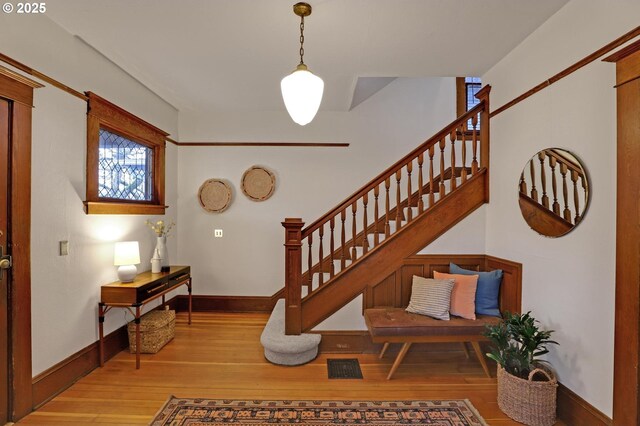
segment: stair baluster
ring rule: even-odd
[[[412,162],[409,162],[406,167],[407,169],[407,181],[408,179],[407,188],[408,199],[407,202],[407,216],[406,220],[410,222],[412,219],[412,205],[413,205],[411,197],[413,193],[412,190],[412,176],[411,178],[412,170]]]
[[[578,224],[581,218],[580,215],[579,199],[577,183],[578,179],[578,172],[572,169],[571,174],[571,179],[573,183],[574,201],[575,212],[574,223]]]
[[[429,154],[429,204],[428,202],[429,207],[432,207],[435,201],[434,192],[435,192],[434,183],[434,164],[433,160],[434,156],[434,147],[433,145],[428,148]]]
[[[386,178],[385,181],[385,188],[386,192],[385,203],[385,238],[388,238],[390,235],[390,194],[389,196],[390,188],[390,178]]]
[[[557,198],[557,186],[555,170],[557,162],[556,158],[553,156],[549,156],[549,163],[551,170],[551,177],[552,185],[553,199],[552,210],[556,215],[560,216],[560,207]]]
[[[538,202],[538,193],[535,182],[535,173],[534,162],[530,160],[529,164],[530,168],[531,186],[532,184],[531,194],[531,198],[536,202]]]
[[[439,201],[446,195],[446,191],[444,182],[445,172],[445,145],[446,143],[444,135],[443,137],[439,142],[440,152],[441,150],[440,157],[440,175],[439,180],[440,184],[439,193]]]
[[[461,133],[462,137],[461,141],[462,147],[461,146],[462,162],[461,183],[464,184],[467,179],[467,163],[466,142],[467,124],[466,122],[462,124]]]
[[[541,151],[538,156],[540,163],[541,182],[542,192],[542,196],[541,200],[542,204],[545,208],[549,209],[549,197],[547,196],[546,187],[545,161],[546,155],[544,151]]]
[[[472,156],[473,154],[472,163],[472,175],[476,174],[478,170],[477,151],[477,146],[478,138],[477,129],[478,119],[477,115],[473,115],[471,121],[472,119]]]
[[[362,240],[363,254],[366,254],[368,250],[368,240],[367,236],[368,222],[367,214],[368,206],[368,193],[365,193],[363,197],[363,238]]]
[[[563,185],[563,192],[564,204],[565,206],[563,212],[563,216],[566,221],[571,222],[571,212],[569,208],[569,200],[567,184],[567,178],[568,166],[564,163],[560,163],[560,172],[562,177]]]
[[[346,214],[346,208],[341,210],[340,214],[341,220],[341,247],[340,260],[341,270],[344,270],[346,267],[346,253],[347,249],[346,244],[346,232],[345,228]]]
[[[330,262],[329,267],[330,265],[330,278],[334,278],[334,251],[335,253],[334,239],[335,217],[331,217],[330,222]]]
[[[450,181],[450,191],[454,191],[457,187],[456,164],[455,146],[457,129],[455,129],[450,133],[451,153],[451,161],[450,168],[451,172]]]
[[[423,169],[424,153],[420,153],[418,157],[418,165],[419,169],[418,176],[418,214],[420,214],[424,211],[423,188]]]
[[[321,224],[318,232],[319,234],[319,255],[318,259],[319,265],[318,271],[319,269],[319,286],[322,286],[324,283],[324,272],[323,263],[324,259],[323,252],[323,242],[324,228],[324,224]]]
[[[396,226],[395,233],[399,230],[401,226],[402,213],[401,204],[401,182],[402,172],[400,168],[396,173],[396,184],[397,182],[396,189]]]
[[[352,202],[352,248],[351,259],[353,263],[357,258],[356,244],[357,228],[357,220],[356,216],[357,212],[357,201]]]
[[[379,225],[378,227],[379,217],[378,201],[379,195],[379,185],[374,186],[374,225],[375,223],[374,232],[374,247],[378,245],[379,243]]]

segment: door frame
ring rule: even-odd
[[[15,421],[31,412],[33,408],[32,399],[31,307],[30,241],[31,219],[31,138],[33,98],[33,89],[43,87],[43,85],[0,66],[0,97],[10,100],[10,186],[9,190],[10,216],[9,233],[11,240],[10,252],[14,260],[11,275],[8,310],[9,332],[8,350],[9,364],[9,419]]]

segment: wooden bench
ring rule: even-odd
[[[406,312],[403,308],[374,308],[365,310],[364,316],[373,343],[383,343],[383,347],[379,356],[381,359],[391,343],[403,343],[402,347],[396,358],[388,375],[387,380],[391,378],[401,363],[406,354],[413,343],[454,342],[461,342],[468,357],[469,353],[465,342],[470,343],[486,375],[491,378],[490,372],[483,353],[478,342],[488,339],[483,335],[486,325],[494,325],[500,322],[501,318],[481,315],[475,320],[471,320],[455,317],[448,321],[439,320],[426,316]]]

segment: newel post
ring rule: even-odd
[[[484,102],[484,107],[480,115],[480,168],[486,168],[485,202],[489,203],[490,173],[490,97],[491,85],[485,85],[475,96],[480,102]]]
[[[299,335],[302,331],[301,306],[301,283],[302,253],[301,230],[304,225],[301,218],[286,218],[282,224],[285,229],[285,335]]]

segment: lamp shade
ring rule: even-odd
[[[114,266],[128,265],[132,265],[139,264],[140,262],[139,245],[137,241],[131,241],[127,242],[116,242],[114,249]]]
[[[304,64],[299,64],[295,71],[282,79],[281,84],[281,89],[284,102],[287,110],[293,121],[300,125],[305,125],[312,121],[318,110],[322,99],[324,87],[324,83],[322,79],[310,72]]]

